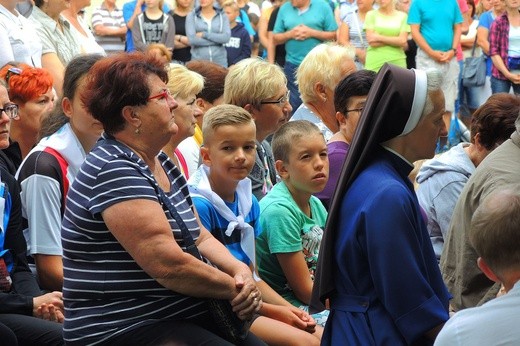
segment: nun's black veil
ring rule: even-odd
[[[351,145],[345,161],[334,193],[332,198],[327,221],[323,238],[321,243],[311,302],[311,312],[317,312],[325,309],[324,302],[333,295],[335,290],[334,279],[334,246],[342,202],[345,193],[356,177],[365,167],[374,154],[375,150],[379,144],[402,134],[412,110],[414,98],[416,78],[414,70],[409,70],[385,63],[379,71],[367,97],[367,101],[361,116]]]

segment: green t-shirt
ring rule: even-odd
[[[390,16],[383,15],[377,10],[373,10],[368,12],[365,19],[364,28],[366,30],[371,30],[383,36],[398,36],[403,32],[410,32],[410,28],[407,22],[407,17],[406,13],[399,11],[394,11],[394,14]],[[379,70],[385,62],[391,63],[398,66],[406,68],[406,57],[403,48],[387,45],[377,47],[368,46],[366,56],[365,69],[378,72]]]
[[[282,296],[292,304],[298,307],[305,304],[298,300],[289,286],[286,278],[276,256],[277,253],[287,253],[303,251],[310,273],[313,279],[318,257],[319,249],[327,216],[327,212],[318,198],[311,196],[310,201],[312,219],[304,214],[295,202],[286,186],[283,182],[279,182],[273,188],[260,202],[260,215],[259,219],[263,231],[257,239],[256,249],[257,253],[257,261],[260,277]]]

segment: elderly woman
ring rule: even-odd
[[[375,78],[375,72],[367,70],[360,70],[352,73],[341,80],[334,91],[334,103],[336,111],[336,119],[339,125],[339,131],[333,135],[327,144],[329,164],[329,178],[325,187],[321,192],[315,194],[321,201],[327,209],[335,189],[344,162],[354,135],[361,114],[365,105],[367,96],[371,86]]]
[[[175,119],[178,128],[177,133],[173,135],[168,143],[162,150],[171,159],[187,180],[190,175],[186,157],[183,154],[177,147],[184,140],[194,135],[197,123],[196,118],[202,115],[202,110],[196,105],[196,95],[203,89],[204,81],[203,77],[197,73],[190,70],[182,65],[176,64],[172,64],[168,72],[168,89],[177,102],[178,106],[174,111]],[[200,152],[199,146],[193,146],[192,151]],[[190,153],[192,157],[196,153]]]
[[[54,106],[53,79],[51,75],[46,69],[39,68],[35,68],[22,64],[17,67],[10,65],[6,65],[0,72],[0,78],[6,80],[8,85],[10,99],[19,106],[19,118],[12,122],[10,134],[11,143],[9,147],[0,153],[0,161],[3,161],[5,167],[14,175],[19,167],[22,161],[37,142],[38,135],[41,121],[50,114]]]
[[[190,177],[196,171],[199,166],[200,158],[200,149],[203,142],[202,127],[202,123],[204,115],[209,109],[222,103],[224,88],[224,82],[228,69],[210,61],[195,60],[187,63],[185,67],[201,75],[204,79],[204,88],[197,93],[195,103],[200,112],[194,114],[196,121],[194,135],[183,140],[177,147],[181,154],[184,156]]]
[[[43,68],[47,69],[53,76],[54,87],[59,97],[62,95],[63,78],[66,66],[71,59],[81,52],[80,45],[74,34],[71,30],[70,25],[60,13],[70,6],[70,2],[59,0],[36,0],[30,18],[35,26],[43,47],[41,59]]]
[[[161,150],[177,131],[174,114],[177,104],[167,89],[168,76],[161,62],[141,53],[112,55],[96,63],[92,69],[82,99],[90,113],[104,125],[105,134],[88,156],[70,189],[62,228],[64,275],[64,300],[65,308],[64,339],[70,344],[109,343],[113,345],[144,345],[193,344],[230,345],[219,334],[208,312],[207,298],[228,299],[240,319],[250,319],[261,305],[260,296],[248,267],[237,260],[215,239],[200,224],[197,214],[193,211],[185,180],[180,172]],[[207,264],[187,252],[183,234],[189,233],[194,239],[199,252],[221,270]],[[250,333],[244,345],[256,345],[260,342]],[[126,88],[113,88],[115,84]]]
[[[443,119],[444,97],[440,87],[442,76],[436,71],[408,70],[386,63],[378,74],[370,91],[333,198],[321,250],[314,294],[322,302],[329,298],[331,312],[324,332],[323,345],[358,344],[382,345],[431,344],[448,317],[449,294],[442,279],[412,183],[408,178],[414,161],[433,157],[438,137],[448,134]]]
[[[339,81],[347,75],[355,71],[356,67],[353,60],[353,54],[352,50],[346,47],[335,44],[320,44],[311,50],[303,60],[298,68],[296,76],[298,86],[303,103],[294,113],[291,120],[307,120],[318,126],[327,141],[339,130],[338,124],[335,116],[334,99],[334,90]]]
[[[15,0],[0,0],[0,46],[2,49],[0,52],[0,67],[11,61],[15,61],[37,67],[41,67],[42,45],[32,22],[27,19],[17,11],[16,6],[19,1]]]
[[[73,59],[66,68],[64,83],[64,94],[61,104],[62,112],[58,113],[61,117],[66,119],[66,124],[54,133],[50,134],[41,140],[29,153],[22,163],[16,176],[21,186],[21,198],[23,209],[23,217],[27,222],[24,231],[28,246],[28,254],[35,266],[38,279],[41,287],[47,290],[56,290],[61,291],[63,282],[62,257],[62,251],[60,234],[61,222],[65,206],[65,198],[69,186],[73,181],[86,156],[102,133],[102,126],[85,109],[79,97],[85,85],[85,77],[88,71],[101,56],[97,55],[84,55]]]

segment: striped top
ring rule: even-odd
[[[133,199],[148,199],[158,201],[157,184],[147,165],[127,147],[105,134],[88,156],[69,191],[62,229],[64,277],[63,293],[65,309],[64,337],[68,345],[96,344],[109,341],[110,337],[157,320],[170,319],[190,319],[205,313],[206,307],[202,300],[181,295],[165,288],[144,272],[108,230],[101,216],[102,211],[117,203]],[[185,222],[193,237],[197,239],[200,231],[194,214],[185,179],[165,154],[161,152],[159,159],[171,182],[171,192],[166,193]],[[180,230],[167,209],[163,206],[177,243],[184,249]],[[140,231],[132,228],[130,220],[128,227],[131,232]]]
[[[92,15],[92,27],[93,29],[98,25],[106,26],[115,28],[126,27],[126,24],[124,20],[122,10],[116,7],[111,11],[102,3],[99,7],[93,10]],[[121,52],[125,50],[125,43],[124,38],[116,36],[102,36],[94,35],[97,42],[105,51],[107,54],[110,53]]]

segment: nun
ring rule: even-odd
[[[422,214],[409,175],[413,168],[413,161],[434,157],[437,139],[448,134],[442,117],[445,112],[445,100],[440,88],[442,77],[438,71],[408,70],[385,63],[372,86],[334,195],[322,243],[311,305],[319,310],[327,301],[331,311],[325,329],[321,345],[432,345],[437,334],[449,317],[448,308],[450,296],[443,282]]]

